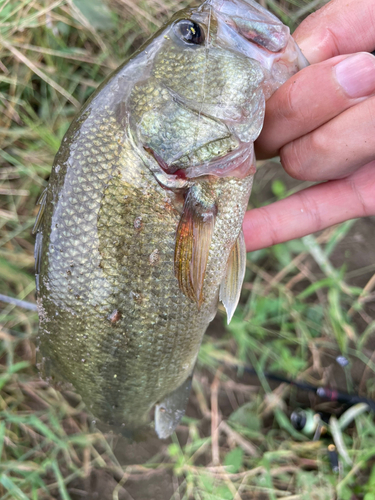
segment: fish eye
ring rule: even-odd
[[[174,30],[178,37],[187,43],[199,45],[203,44],[204,40],[204,31],[200,25],[190,20],[181,20],[175,24]]]

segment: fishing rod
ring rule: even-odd
[[[320,386],[315,386],[311,384],[290,379],[274,373],[264,372],[263,374],[266,379],[275,381],[288,384],[288,385],[293,386],[303,391],[311,392],[317,395],[319,398],[335,402],[346,405],[351,406],[361,403],[367,404],[371,410],[375,412],[375,401],[371,399],[360,396],[356,394],[351,394],[326,387]],[[256,369],[246,366],[237,365],[236,368],[242,368],[247,373],[258,376]]]
[[[339,403],[345,406],[345,410],[338,419],[332,414],[324,412],[317,412],[310,408],[303,409],[299,407],[293,411],[290,416],[290,421],[294,429],[312,438],[314,442],[322,437],[331,441],[326,448],[327,455],[332,471],[337,474],[340,470],[340,459],[350,464],[351,462],[345,448],[342,444],[342,432],[355,418],[364,413],[370,411],[375,412],[375,401],[355,394],[351,394],[322,386],[315,386],[311,384],[290,379],[274,373],[263,372],[263,375],[266,379],[290,385],[304,391],[312,392],[317,396],[322,399]],[[256,370],[248,366],[238,366],[237,364],[236,368],[241,368],[248,374],[259,376]],[[341,355],[336,361],[343,367],[348,364],[348,360]]]
[[[37,311],[37,305],[33,303],[4,295],[0,293],[0,301],[3,302],[7,303],[26,309],[34,311]]]

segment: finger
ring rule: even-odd
[[[374,0],[332,0],[319,10],[305,19],[293,34],[302,51],[310,63],[316,63],[341,54],[348,54],[363,51],[371,52],[375,49],[374,10]]]
[[[280,156],[282,164],[287,173],[296,179],[316,181],[335,179],[345,177],[360,167],[375,159],[375,96],[374,96],[348,109],[330,121],[312,132],[296,140],[289,143],[280,150]]]
[[[324,62],[307,67],[298,73],[279,88],[267,103],[264,125],[262,132],[256,143],[256,153],[258,158],[265,158],[277,155],[280,148],[284,145],[310,132],[375,92],[375,57],[367,53],[361,53],[349,56],[339,56]]]
[[[287,198],[264,207],[248,211],[245,215],[243,227],[247,251],[253,251],[296,238],[321,230],[333,225],[354,218],[375,215],[375,161],[366,165],[347,178],[320,184],[304,190]]]

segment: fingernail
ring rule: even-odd
[[[372,94],[375,90],[375,57],[370,54],[364,53],[360,53],[353,56],[348,57],[335,66],[334,68],[337,80],[340,85],[349,97],[354,98],[364,97]]]

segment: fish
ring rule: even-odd
[[[54,162],[48,185],[38,201],[40,208],[34,228],[39,333],[37,339],[38,365],[43,377],[52,383],[65,382],[73,386],[95,419],[126,435],[133,435],[140,429],[153,428],[161,440],[173,433],[185,412],[202,337],[217,311],[219,302],[224,305],[229,323],[238,303],[246,265],[246,252],[242,224],[255,173],[254,142],[262,129],[266,101],[279,86],[307,64],[286,26],[273,15],[252,0],[207,0],[197,7],[181,10],[147,42],[103,82],[83,106],[65,134]]]

